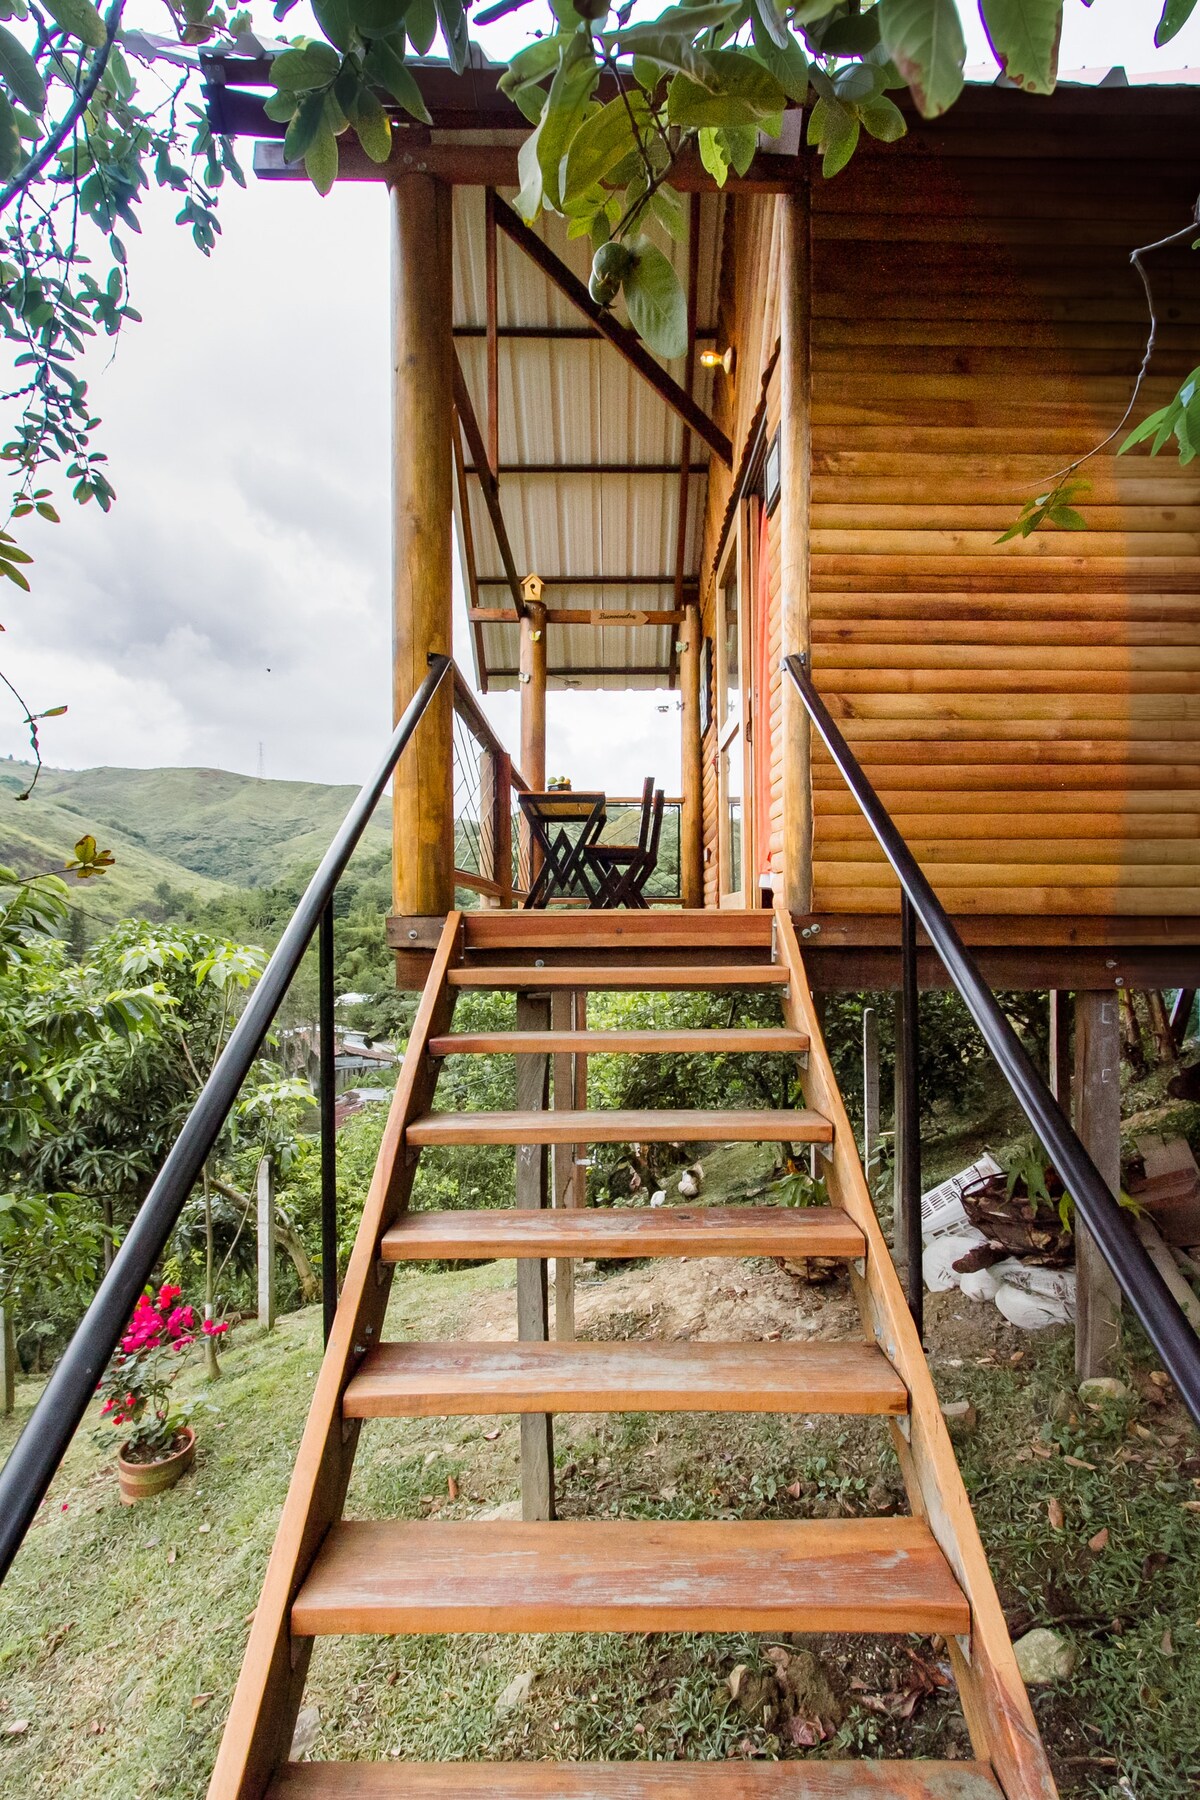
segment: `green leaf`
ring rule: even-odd
[[[724,187],[730,165],[722,140],[723,134],[712,127],[702,127],[697,134],[698,149],[702,165],[720,187]]]
[[[6,94],[0,89],[0,180],[8,180],[22,164],[23,152],[16,112]]]
[[[16,98],[39,115],[44,110],[46,99],[45,84],[34,60],[25,47],[8,29],[0,24],[0,73]]]
[[[880,0],[878,11],[882,41],[890,57],[904,77],[923,116],[936,117],[952,105],[962,91],[966,48],[955,0]]]
[[[403,60],[394,42],[380,39],[372,43],[365,58],[366,73],[390,94],[410,115],[426,125],[433,123],[414,76]]]
[[[676,75],[668,89],[667,110],[669,123],[685,127],[756,125],[764,118],[782,111],[787,100],[784,89],[774,75],[756,58],[744,51],[727,50],[708,52],[708,60],[714,71],[719,85],[712,91],[683,74]]]
[[[437,33],[438,21],[434,0],[412,0],[406,15],[406,29],[409,40],[420,56],[427,55]]]
[[[569,200],[601,182],[636,145],[631,116],[640,129],[649,122],[650,108],[642,92],[634,91],[625,99],[615,98],[586,118],[575,133],[569,147],[563,193],[564,200]]]
[[[107,32],[100,14],[90,0],[46,0],[46,9],[63,29],[89,47],[101,48],[107,40]]]
[[[582,123],[584,108],[598,80],[599,73],[590,37],[585,33],[573,34],[551,85],[537,133],[537,156],[542,176],[543,202],[555,210],[561,206],[560,184],[563,163],[574,135]]]
[[[794,41],[786,19],[776,8],[775,0],[749,0],[753,40],[757,48],[762,52],[765,42],[785,51],[789,44]]]
[[[758,139],[758,130],[751,126],[719,127],[718,135],[730,164],[739,175],[744,175],[749,168],[757,149]],[[764,130],[770,125],[771,121],[764,121]],[[769,135],[779,135],[775,132]]]
[[[1196,0],[1165,0],[1161,17],[1154,36],[1155,45],[1160,48],[1172,39],[1189,19],[1196,5]]]
[[[318,131],[304,158],[306,171],[317,189],[323,196],[328,194],[334,186],[338,171],[338,149],[336,136],[326,122]]]
[[[860,135],[860,119],[856,111],[849,119],[848,128],[830,143],[824,154],[822,164],[822,173],[825,178],[831,178],[842,170],[849,162],[858,144]]]
[[[301,100],[289,125],[284,140],[284,156],[286,161],[296,163],[305,158],[325,120],[325,95],[321,90],[308,94]]]
[[[1062,0],[980,0],[980,10],[990,44],[1003,72],[1017,85],[1033,93],[1051,93],[1056,83],[1063,8]]]
[[[687,304],[681,283],[672,265],[663,253],[646,238],[640,236],[629,247],[633,254],[633,264],[624,278],[623,291],[631,323],[653,352],[665,360],[683,355],[687,347]]]
[[[862,124],[873,138],[888,143],[896,141],[906,134],[907,126],[904,116],[898,107],[884,94],[862,106],[860,112]]]
[[[515,210],[526,223],[532,224],[541,209],[543,197],[543,176],[538,152],[541,123],[521,144],[518,154],[518,173],[521,185],[514,202]]]
[[[362,36],[372,39],[399,34],[403,31],[408,0],[348,0],[349,16]]]
[[[341,51],[347,52],[357,47],[357,38],[354,25],[350,15],[348,0],[310,0],[313,14],[325,37]]]
[[[366,88],[360,92],[351,117],[351,122],[364,152],[374,163],[381,164],[387,161],[392,147],[391,127],[387,116],[377,97]]]
[[[674,241],[684,244],[687,240],[688,228],[687,216],[681,197],[665,182],[657,188],[651,198],[649,205],[650,212]]]
[[[335,79],[341,66],[341,59],[330,45],[314,40],[301,40],[298,44],[276,56],[271,64],[271,74],[277,88],[295,93],[323,86]]]
[[[756,21],[759,0],[752,0],[752,24],[755,49],[764,64],[780,84],[788,99],[802,105],[806,101],[809,85],[809,60],[799,40],[790,32],[786,32],[786,43],[780,46],[767,28],[760,30]],[[769,4],[769,0],[761,0],[764,6]]]
[[[466,15],[462,0],[435,0],[436,13],[441,29],[451,67],[455,74],[461,74],[467,65],[470,47]]]

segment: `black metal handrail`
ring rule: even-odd
[[[1076,1207],[1193,1419],[1200,1425],[1200,1340],[1158,1271],[981,974],[980,970],[816,689],[804,655],[790,655],[783,660],[812,721],[861,810],[930,941]]]
[[[322,1018],[323,1238],[323,1291],[327,1333],[336,1301],[336,1222],[333,1212],[332,898],[338,882],[399,760],[452,661],[446,656],[430,654],[429,671],[400,720],[374,774],[359,793],[305,891],[263,973],[100,1286],[57,1365],[0,1474],[0,1581],[4,1578],[93,1395],[98,1382],[211,1151],[317,928],[321,927]]]

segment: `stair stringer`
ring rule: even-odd
[[[844,1209],[868,1240],[863,1274],[851,1267],[851,1280],[867,1334],[879,1343],[910,1391],[909,1418],[889,1423],[913,1513],[925,1520],[958,1579],[971,1607],[972,1629],[969,1643],[950,1641],[949,1653],[976,1755],[991,1764],[1008,1800],[1058,1800],[1056,1787],[1020,1672],[975,1520],[952,1447],[928,1364],[872,1201],[840,1090],[828,1055],[791,916],[784,907],[776,907],[776,955],[790,973],[782,1004],[789,1025],[810,1035],[810,1052],[803,1082],[807,1103],[833,1123],[833,1142],[824,1173],[831,1203]]]
[[[370,1344],[379,1341],[389,1298],[393,1270],[379,1261],[380,1236],[407,1207],[420,1151],[406,1152],[405,1131],[411,1118],[429,1109],[441,1064],[428,1055],[429,1037],[448,1031],[456,998],[447,981],[449,968],[461,959],[461,915],[454,911],[447,918],[417,1011],[289,1487],[208,1792],[208,1800],[262,1800],[279,1766],[286,1761],[303,1693],[313,1639],[293,1637],[290,1626],[291,1605],[329,1529],[341,1519],[362,1421],[343,1419],[342,1396]]]

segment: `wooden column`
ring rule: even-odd
[[[264,1155],[259,1162],[257,1172],[257,1292],[258,1323],[266,1329],[273,1328],[275,1321],[275,1269],[276,1235],[274,1168],[272,1158]]]
[[[545,606],[539,602],[528,605],[520,623],[519,675],[521,692],[521,735],[520,772],[533,790],[544,791],[546,776],[546,695],[547,661]]]
[[[811,372],[810,347],[811,242],[808,189],[778,198],[781,215],[780,378],[781,410],[781,638],[783,654],[811,653],[809,551],[811,448]],[[810,731],[807,715],[793,683],[785,677],[782,690],[783,816],[782,899],[793,914],[811,911],[813,824]]]
[[[547,1520],[554,1516],[553,1424],[551,1415],[523,1414],[520,1423],[522,1519]],[[518,1259],[517,1266],[518,1338],[523,1341],[545,1341],[548,1337],[547,1262],[543,1259]],[[548,1199],[546,1145],[521,1144],[516,1147],[516,1203],[518,1207],[544,1208]],[[549,1060],[545,1054],[516,1056],[516,1108],[520,1111],[542,1110],[547,1105]],[[521,1031],[546,1031],[551,1024],[550,1002],[545,995],[518,994],[516,1009],[516,1028]]]
[[[693,603],[685,607],[685,620],[680,633],[680,662],[682,758],[682,800],[680,824],[680,876],[682,903],[685,908],[701,909],[704,903],[703,836],[703,781],[700,702],[702,630],[699,606]]]
[[[1115,992],[1079,991],[1075,999],[1075,1062],[1074,1079],[1075,1129],[1113,1194],[1119,1196],[1121,1094],[1119,1000]],[[1076,1369],[1080,1380],[1113,1373],[1121,1335],[1121,1297],[1116,1282],[1086,1229],[1076,1224]]]
[[[393,705],[397,719],[427,673],[429,652],[451,653],[452,566],[452,446],[453,365],[450,189],[429,175],[413,173],[398,176],[391,187],[393,350]],[[445,680],[399,765],[393,786],[393,892],[395,913],[409,920],[444,916],[453,906],[453,850],[452,683]]]

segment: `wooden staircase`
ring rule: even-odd
[[[422,996],[208,1794],[218,1800],[798,1800],[1053,1800],[1055,1790],[925,1360],[865,1183],[854,1140],[820,1034],[793,927],[786,913],[488,913],[449,917]],[[314,1638],[328,1634],[688,1630],[940,1633],[946,1640],[974,1748],[975,1762],[594,1763],[289,1763],[288,1754]],[[554,1413],[644,1410],[870,1414],[889,1420],[912,1516],[789,1521],[354,1521],[342,1517],[361,1422],[383,1417],[521,1413],[523,1433]],[[863,1338],[845,1342],[605,1343],[547,1341],[544,1328],[514,1344],[382,1342],[391,1272],[396,1262],[440,1258],[517,1258],[519,1301],[543,1284],[544,1259],[753,1255],[844,1259],[863,1320]],[[705,1207],[407,1212],[417,1157],[454,1143],[514,1144],[519,1165],[549,1143],[737,1141],[810,1142],[824,1158],[828,1208]],[[791,1052],[801,1060],[808,1109],[742,1112],[544,1110],[544,1058],[576,1053],[752,1050]],[[533,994],[602,989],[773,989],[782,1004],[781,1029],[610,1033],[552,1028],[452,1034],[453,1001],[468,986]],[[439,1069],[446,1055],[515,1053],[521,1110],[491,1114],[430,1111]]]

